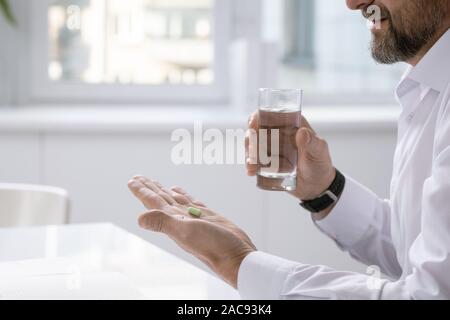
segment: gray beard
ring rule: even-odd
[[[389,25],[388,29],[384,35],[377,36],[373,33],[371,47],[372,56],[378,63],[385,64],[392,64],[400,62],[405,62],[416,56],[424,46],[430,42],[435,37],[445,20],[446,14],[442,11],[431,10],[421,21],[427,21],[428,25],[417,25],[407,32],[399,31],[392,23],[392,19],[389,20]]]
[[[426,41],[420,41],[413,40],[411,41],[405,37],[399,36],[394,33],[391,28],[390,28],[385,35],[381,36],[377,40],[377,36],[373,35],[371,46],[371,50],[372,56],[377,63],[384,64],[394,64],[400,62],[404,62],[414,57],[426,43]]]

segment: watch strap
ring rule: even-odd
[[[311,200],[306,201],[302,201],[300,204],[303,208],[310,212],[315,213],[319,213],[333,205],[337,202],[343,191],[345,186],[345,177],[340,171],[336,169],[336,176],[332,183],[326,191],[321,194],[318,198]]]

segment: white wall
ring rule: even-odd
[[[5,133],[0,133],[0,181],[6,182],[35,183],[40,183],[40,156],[41,152],[40,147],[40,139],[39,134],[34,133],[13,133],[9,132]]]
[[[135,223],[137,214],[143,212],[143,208],[131,195],[127,189],[127,181],[135,174],[143,174],[156,179],[167,186],[180,185],[210,206],[234,221],[246,230],[260,249],[302,262],[329,265],[341,269],[363,271],[362,267],[336,248],[334,243],[321,234],[312,224],[308,214],[301,210],[296,200],[284,194],[265,192],[256,189],[254,179],[246,177],[244,166],[174,166],[170,160],[171,143],[169,126],[164,130],[117,129],[75,130],[66,127],[52,130],[32,126],[28,123],[15,129],[0,121],[0,181],[50,184],[63,187],[69,191],[72,203],[71,223],[111,221],[188,260],[197,262],[179,249],[170,241],[161,235],[140,231]],[[319,126],[319,133],[328,139],[336,166],[368,186],[382,196],[387,196],[396,134],[393,125],[364,128],[364,124],[357,126]]]

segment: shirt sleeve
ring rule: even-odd
[[[349,177],[346,177],[346,185],[340,199],[331,213],[325,219],[315,222],[316,226],[324,233],[334,240],[341,249],[348,252],[353,257],[359,261],[367,265],[376,265],[380,267],[382,272],[391,277],[396,278],[400,277],[402,271],[397,259],[396,252],[391,236],[391,215],[390,202],[386,200],[381,199],[371,191]]]
[[[385,283],[379,278],[372,278],[368,275],[339,271],[323,266],[306,265],[287,260],[261,252],[254,252],[246,257],[241,265],[238,276],[238,289],[243,299],[374,299],[380,298],[380,287]],[[381,200],[373,193],[347,176],[345,188],[338,203],[326,219],[315,222],[319,229],[336,241],[337,245],[342,249],[347,251],[354,257],[367,264],[375,264],[382,267],[382,271],[397,275],[401,273],[390,236],[389,221],[390,211],[389,203]]]
[[[370,275],[339,271],[323,266],[306,265],[287,260],[261,252],[254,252],[247,256],[242,263],[238,275],[238,288],[242,299],[379,299],[381,295],[381,288],[388,282],[379,278],[375,278]],[[390,235],[390,207],[388,202],[381,200],[372,192],[347,176],[346,185],[338,203],[326,219],[315,222],[319,229],[336,241],[337,245],[342,249],[347,251],[355,258],[367,264],[374,264],[380,267],[382,271],[390,275],[399,277],[401,269],[397,261]]]
[[[286,260],[260,252],[252,253],[245,258],[241,265],[238,276],[238,289],[243,299],[429,299],[450,299],[450,209],[450,106],[448,105],[440,120],[436,134],[434,159],[430,177],[424,183],[421,202],[422,216],[419,234],[409,250],[408,255],[410,270],[397,280],[382,279],[371,275],[339,271],[323,266],[307,265]],[[364,202],[359,198],[348,204],[345,193],[332,216],[320,226],[350,251],[368,260],[391,259],[384,249],[373,249],[374,254],[366,254],[360,251],[359,246],[370,248],[368,238],[374,247],[383,244],[382,237],[372,233],[379,229],[384,235],[386,223],[375,216],[388,213],[385,205],[351,181],[346,191],[347,195],[353,191],[361,192]],[[357,222],[352,221],[355,217],[349,213],[362,212],[362,217],[356,218]],[[339,223],[347,223],[353,230],[345,231],[344,225]],[[367,209],[367,211],[349,210],[353,209]],[[382,219],[387,219],[384,215]]]
[[[241,298],[252,300],[268,300],[291,299],[305,300],[318,299],[378,299],[380,296],[380,290],[376,290],[383,285],[386,280],[372,279],[367,275],[337,271],[324,266],[315,266],[302,264],[290,261],[261,252],[253,252],[246,257],[241,265],[238,276],[238,288]]]
[[[423,201],[423,214],[422,231],[410,250],[409,257],[413,272],[407,276],[396,281],[378,278],[372,275],[354,273],[335,270],[324,266],[307,265],[286,260],[261,252],[252,253],[245,258],[241,265],[238,276],[238,288],[242,298],[247,299],[450,299],[450,278],[447,273],[450,268],[450,205],[448,198],[450,191],[450,147],[440,155],[432,177],[425,182]],[[350,240],[349,244],[353,243],[352,234],[344,240]]]

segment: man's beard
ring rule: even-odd
[[[381,30],[374,31],[371,47],[372,55],[375,60],[382,64],[393,64],[399,62],[405,62],[415,57],[424,46],[435,37],[446,18],[447,4],[447,0],[414,0],[412,1],[406,1],[403,7],[399,9],[397,13],[392,13],[383,6],[380,6],[381,10],[381,16],[387,18],[388,27],[385,31]]]

